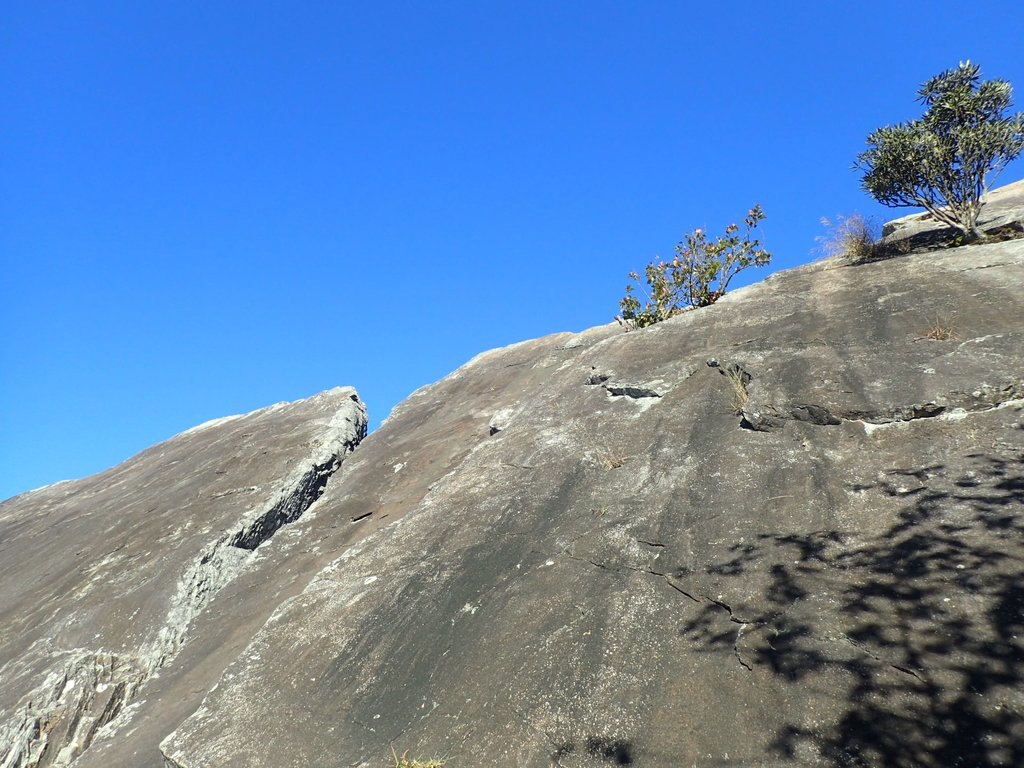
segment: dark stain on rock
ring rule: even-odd
[[[328,481],[341,464],[342,460],[341,456],[332,456],[328,461],[314,466],[305,475],[293,491],[248,527],[236,534],[229,544],[234,547],[251,551],[270,539],[282,526],[297,520],[323,493]]]
[[[634,760],[632,747],[629,742],[605,737],[591,737],[587,739],[586,749],[591,756],[598,757],[617,765],[632,765]]]

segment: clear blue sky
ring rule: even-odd
[[[809,261],[822,216],[853,212],[893,217],[862,194],[850,164],[872,128],[919,115],[913,96],[922,80],[967,58],[981,63],[985,76],[1011,79],[1024,107],[1024,8],[1013,2],[959,3],[918,3],[450,2],[49,2],[4,3],[0,28],[0,339],[0,499],[46,483],[94,473],[199,422],[344,385],[358,387],[376,425],[400,399],[486,349],[561,330],[579,330],[612,320],[629,272],[671,251],[684,232],[700,225],[716,232],[760,201],[769,217],[761,227],[776,270]],[[1003,175],[1006,182],[1024,175],[1020,160]]]

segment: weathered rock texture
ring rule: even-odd
[[[983,198],[983,205],[979,215],[978,228],[989,237],[1020,238],[1024,233],[1024,179],[993,190]],[[889,222],[883,228],[884,241],[890,245],[904,244],[915,247],[941,246],[959,235],[953,228],[940,225],[931,213],[923,212],[902,217]]]
[[[285,404],[203,425],[148,450],[112,470],[84,480],[62,483],[23,495],[0,505],[0,719],[0,767],[69,766],[81,755],[96,756],[115,743],[114,754],[99,765],[157,765],[156,741],[198,705],[208,686],[238,652],[234,616],[244,612],[254,631],[276,603],[276,559],[299,542],[272,539],[282,526],[296,521],[316,501],[331,477],[366,432],[365,410],[353,389],[336,389],[295,404]],[[228,606],[221,595],[235,582],[255,579],[268,584],[259,595],[232,595]],[[132,740],[119,737],[126,728],[149,738],[148,749],[129,760],[125,753]],[[179,663],[182,649],[193,644],[204,649],[204,656]]]
[[[836,258],[791,270],[649,329],[627,333],[615,326],[543,338],[482,354],[450,376],[413,394],[342,464],[310,512],[283,530],[193,615],[184,638],[160,632],[177,602],[203,603],[202,568],[235,574],[225,546],[248,543],[259,522],[290,517],[278,494],[209,523],[199,502],[144,512],[164,497],[137,483],[137,518],[163,521],[148,529],[125,523],[118,472],[20,497],[0,508],[4,560],[19,558],[3,575],[4,712],[29,713],[23,697],[56,668],[59,649],[85,647],[98,654],[146,648],[165,665],[133,691],[138,709],[122,725],[112,721],[74,763],[81,767],[272,768],[387,765],[391,749],[471,768],[642,766],[1018,766],[1024,758],[1024,240],[910,255],[853,267]],[[68,537],[45,534],[64,519],[122,562],[105,564],[100,583],[81,573]],[[149,666],[95,661],[96,674],[66,673],[103,696],[116,676],[127,693]],[[178,499],[266,484],[255,465],[215,490],[183,468]],[[252,435],[241,451],[220,431],[218,458],[282,450],[282,437]],[[288,489],[324,459],[296,461]],[[114,507],[80,498],[87,487],[119,501]],[[175,526],[204,526],[185,547]],[[184,575],[176,589],[150,573]],[[113,593],[101,616],[92,593]],[[278,411],[300,423],[303,404]],[[59,679],[42,691],[63,702]],[[77,635],[65,641],[57,629],[73,622]],[[140,597],[115,610],[121,591]]]

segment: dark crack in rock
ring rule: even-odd
[[[248,569],[262,570],[252,551],[269,541],[284,525],[295,523],[322,494],[328,481],[367,432],[365,410],[352,389],[337,389],[294,404],[281,404],[246,415],[219,420],[187,431],[94,478],[64,483],[17,497],[0,506],[4,556],[22,568],[5,576],[0,608],[11,631],[0,633],[0,669],[4,683],[0,697],[0,765],[4,768],[46,768],[85,764],[96,747],[110,748],[127,722],[156,730],[149,737],[148,760],[156,754],[156,744],[171,727],[161,716],[152,687],[169,688],[190,675],[188,669],[169,670],[213,598]],[[32,531],[52,530],[57,537],[50,544],[70,547],[64,562],[47,560],[47,543]],[[177,706],[181,718],[200,702],[193,684]],[[221,650],[220,670],[229,662],[230,646]],[[212,655],[200,662],[208,668],[218,652],[207,648]]]

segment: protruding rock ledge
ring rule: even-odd
[[[38,550],[36,530],[53,530],[23,578],[37,594],[52,585],[53,594],[44,598],[49,613],[31,625],[23,614],[13,616],[21,628],[15,641],[32,645],[22,654],[0,644],[0,662],[6,679],[0,703],[0,764],[5,768],[59,768],[73,764],[99,739],[108,743],[134,713],[133,702],[148,690],[147,682],[159,671],[172,677],[183,670],[168,671],[196,621],[217,594],[247,568],[260,566],[255,554],[283,527],[297,521],[322,494],[331,477],[366,434],[366,413],[354,390],[339,388],[296,403],[280,404],[245,415],[216,420],[186,431],[101,475],[14,498],[3,505],[2,525],[10,528],[0,548]],[[31,572],[70,551],[84,579],[70,595],[50,576],[57,568],[32,577]],[[3,609],[22,599],[9,577],[0,596]]]

